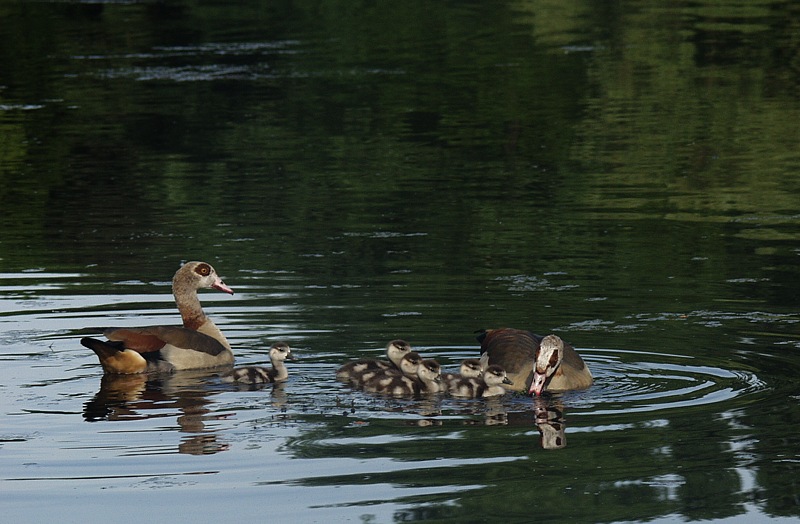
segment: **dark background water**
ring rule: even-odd
[[[2,510],[17,522],[52,515],[47,499],[72,520],[162,515],[177,506],[182,520],[272,517],[285,520],[580,521],[795,521],[800,515],[800,407],[798,322],[800,210],[800,10],[793,2],[519,2],[1,2],[0,9],[0,479]],[[335,366],[402,336],[450,368],[477,351],[473,330],[504,325],[558,333],[578,346],[598,380],[590,390],[546,398],[542,405],[564,416],[567,447],[543,450],[530,399],[512,396],[499,401],[386,401],[348,389],[332,380]],[[181,260],[209,260],[238,293],[233,297],[203,294],[205,307],[235,346],[239,363],[262,362],[272,340],[288,339],[300,357],[284,387],[246,392],[223,385],[213,373],[111,380],[78,341],[85,327],[176,322],[168,282]]]

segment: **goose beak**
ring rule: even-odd
[[[513,385],[513,381],[507,377],[505,377],[503,381],[504,385],[505,384]]]
[[[529,394],[536,394],[538,397],[543,391],[545,386],[545,382],[547,378],[546,374],[535,371],[531,385],[529,390]]]
[[[226,293],[232,295],[234,294],[234,291],[225,284],[221,279],[217,279],[212,285],[211,287],[218,290]]]

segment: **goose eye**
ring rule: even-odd
[[[203,276],[207,276],[211,273],[211,269],[209,265],[205,264],[200,264],[195,270],[199,275]]]

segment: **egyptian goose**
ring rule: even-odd
[[[470,358],[463,360],[460,366],[459,373],[441,373],[441,382],[443,383],[444,389],[449,389],[451,384],[455,383],[463,378],[476,378],[480,377],[482,373],[481,364],[479,359]]]
[[[411,345],[403,340],[397,339],[389,342],[386,347],[386,355],[390,361],[385,361],[374,359],[361,359],[343,364],[336,372],[336,378],[341,381],[348,382],[355,386],[363,386],[364,382],[382,371],[389,369],[399,370],[399,365],[404,356],[412,350]]]
[[[503,395],[506,391],[502,384],[511,385],[512,381],[507,377],[507,373],[501,366],[495,365],[489,365],[479,378],[471,377],[463,377],[449,384],[449,391],[452,396],[468,398],[489,397]]]
[[[483,365],[497,364],[503,367],[513,383],[507,388],[539,395],[544,391],[562,391],[588,388],[593,382],[592,374],[578,353],[555,334],[541,337],[528,331],[506,328],[483,331],[477,338],[481,343],[481,361]]]
[[[201,288],[213,288],[233,295],[232,290],[224,284],[212,266],[206,262],[187,262],[175,273],[172,283],[173,294],[183,321],[183,326],[154,326],[134,328],[109,328],[102,331],[108,342],[87,337],[81,339],[81,344],[93,350],[97,355],[105,372],[126,374],[153,371],[169,371],[218,367],[232,365],[234,357],[229,344],[224,335],[203,311],[197,293]]]
[[[416,396],[422,394],[438,393],[441,389],[439,382],[441,370],[439,364],[434,360],[424,360],[418,364],[417,377],[393,374],[380,374],[373,377],[364,384],[364,391],[394,396]]]
[[[285,360],[294,360],[290,346],[284,342],[280,342],[272,345],[269,352],[269,356],[272,367],[270,368],[259,366],[244,366],[233,369],[230,376],[230,381],[246,384],[261,384],[281,382],[287,380],[288,376],[288,371],[285,365]]]

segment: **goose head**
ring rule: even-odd
[[[399,338],[388,343],[386,347],[386,354],[389,360],[397,366],[399,367],[401,361],[405,355],[411,351],[411,345],[407,342]]]
[[[546,382],[560,366],[563,359],[564,349],[564,344],[561,338],[555,335],[549,335],[543,338],[535,355],[533,379],[529,391],[530,394],[541,395],[545,387]]]
[[[175,274],[173,281],[173,289],[189,289],[196,290],[204,288],[212,288],[230,294],[234,293],[232,289],[225,285],[213,267],[206,262],[192,261],[184,264]]]

